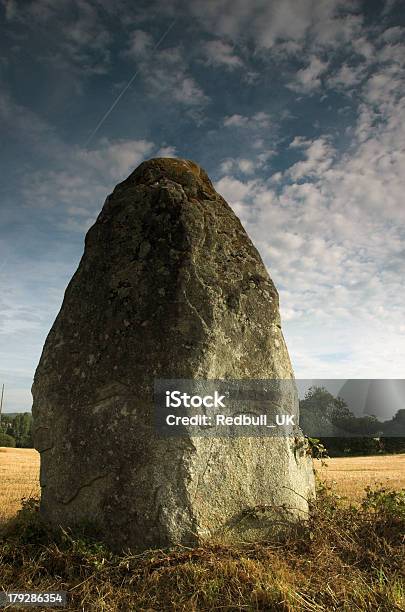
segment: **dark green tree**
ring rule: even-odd
[[[6,414],[2,414],[1,416],[0,425],[0,432],[5,433],[9,433],[9,432],[12,427],[13,417],[10,415]]]
[[[347,414],[347,407],[344,401],[340,398],[336,398],[328,391],[324,387],[312,386],[307,392],[304,399],[300,401],[300,425],[304,433],[309,436],[315,438],[338,435],[338,431],[334,423],[334,418],[338,412],[344,416]],[[349,416],[352,413],[348,412]]]
[[[14,437],[16,442],[16,446],[22,448],[32,447],[32,414],[27,412],[18,414],[13,418],[11,430],[8,433]]]
[[[0,432],[0,447],[15,447],[16,443],[15,444],[15,439],[11,436],[1,431]]]
[[[329,455],[333,456],[371,454],[375,454],[381,451],[379,435],[381,435],[382,425],[377,418],[372,416],[356,417],[342,398],[334,396],[323,387],[313,386],[308,390],[304,399],[300,401],[300,425],[307,436],[319,438],[321,443],[325,446]]]

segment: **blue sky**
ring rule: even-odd
[[[0,286],[0,382],[6,383],[6,411],[31,409],[30,386],[45,338],[60,307],[65,287],[82,255],[84,235],[101,208],[107,194],[143,160],[157,155],[191,158],[207,170],[220,193],[229,201],[254,240],[279,291],[284,331],[297,378],[404,378],[405,352],[404,260],[405,250],[405,66],[405,14],[403,1],[307,0],[205,0],[142,2],[99,0],[0,0],[2,31],[0,46]],[[136,73],[132,83],[100,126],[100,121]]]

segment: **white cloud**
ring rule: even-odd
[[[140,56],[143,56],[150,51],[153,47],[153,41],[152,36],[148,33],[142,30],[138,29],[131,33],[130,37],[127,51],[127,55],[137,58]]]
[[[163,146],[157,151],[156,156],[157,157],[176,157],[176,148],[172,146]]]
[[[385,44],[379,52],[377,59],[381,62],[395,63],[398,66],[404,66],[405,62],[405,44],[401,43],[394,44]],[[405,35],[405,29],[404,32]]]
[[[376,73],[371,76],[367,83],[366,92],[367,100],[372,103],[377,104],[381,104],[382,101],[389,103],[389,100],[397,88],[398,84],[396,73],[388,70]]]
[[[394,26],[387,29],[381,34],[381,39],[385,42],[394,42],[398,40],[404,36],[405,31],[403,27],[398,26]]]
[[[182,105],[194,109],[203,108],[210,100],[190,73],[187,63],[187,57],[180,46],[149,52],[152,41],[149,35],[142,31],[138,31],[130,41],[127,52],[137,63],[137,67],[151,95],[156,96],[166,96],[170,97],[171,102],[175,101]]]
[[[233,46],[221,40],[211,40],[203,44],[203,51],[207,59],[207,64],[214,66],[220,66],[225,67],[231,70],[242,67],[243,63],[240,57],[235,52]]]
[[[312,56],[307,67],[301,69],[297,72],[293,81],[287,86],[295,91],[300,92],[309,93],[319,88],[322,85],[321,78],[327,69],[328,63],[323,61],[318,57]]]
[[[290,148],[302,154],[302,158],[286,171],[268,179],[243,180],[232,175],[235,167],[229,167],[227,176],[221,179],[215,187],[233,204],[259,249],[280,292],[281,308],[285,333],[297,376],[310,378],[325,377],[402,377],[405,358],[405,313],[403,303],[403,279],[405,274],[405,209],[403,205],[405,154],[405,75],[395,53],[390,49],[381,55],[387,59],[384,69],[374,71],[357,93],[361,98],[357,123],[350,133],[352,140],[344,154],[337,154],[329,137],[324,135],[313,140],[297,137],[291,141]]]
[[[97,171],[101,176],[108,177],[114,181],[123,180],[130,170],[135,168],[154,148],[153,143],[145,140],[122,140],[111,142],[106,138],[101,140],[97,149],[87,150],[79,150],[73,154],[74,159],[81,165]]]
[[[202,0],[193,0],[188,6],[192,16],[209,32],[215,31],[218,36],[234,41],[249,40],[259,49],[273,49],[280,45],[285,51],[297,53],[310,35],[320,44],[327,45],[353,40],[353,35],[361,26],[361,17],[349,14],[357,8],[357,2],[348,3],[347,0],[331,0],[327,2],[314,2],[310,0],[302,0],[298,3],[294,0],[253,0],[249,2],[242,0],[217,0],[213,3]],[[343,9],[350,13],[344,17],[340,14]]]
[[[327,14],[325,13],[323,17],[315,21],[311,33],[313,40],[314,47],[325,48],[329,50],[337,47],[350,46],[358,38],[363,35],[364,20],[362,14],[351,14],[350,12],[359,8],[358,2],[345,2],[335,3],[335,6]]]
[[[254,193],[257,185],[256,181],[252,180],[245,183],[231,176],[225,175],[217,182],[215,188],[231,205],[237,215],[238,215],[242,222],[247,222],[249,215],[248,209],[245,203],[245,199]]]
[[[238,127],[261,128],[266,128],[270,126],[270,116],[266,112],[260,111],[251,116],[244,116],[239,114],[235,114],[225,117],[222,124],[226,127]]]
[[[270,118],[268,114],[265,112],[261,111],[259,112],[258,112],[252,116],[252,122],[256,125],[262,128],[269,127],[270,123]]]
[[[225,117],[224,122],[224,126],[227,127],[242,127],[248,124],[249,120],[249,118],[245,116],[243,116],[239,114],[235,114],[230,116]]]
[[[132,140],[111,142],[107,139],[102,139],[97,148],[86,150],[74,147],[65,152],[63,169],[54,169],[44,170],[28,173],[24,180],[22,191],[26,204],[38,208],[51,208],[64,206],[68,216],[63,220],[63,228],[79,231],[83,231],[89,227],[107,194],[119,181],[124,179],[142,161],[151,154],[155,147],[153,143],[143,140]]]
[[[255,185],[255,181],[249,181],[246,183],[243,182],[230,176],[223,176],[217,183],[217,190],[227,199],[234,204],[241,202],[249,195],[251,196]]]
[[[274,151],[263,149],[262,153],[256,151],[252,158],[226,158],[220,165],[220,170],[224,175],[228,175],[234,172],[249,176],[254,174],[265,167],[269,159],[274,155]]]
[[[176,74],[172,79],[167,79],[167,85],[172,88],[172,94],[175,100],[186,105],[197,106],[205,105],[208,101],[208,98],[192,77],[183,75]]]
[[[296,181],[306,177],[319,176],[331,166],[334,158],[334,149],[325,137],[311,141],[307,141],[303,139],[299,139],[295,138],[289,146],[295,148],[299,147],[305,149],[305,160],[296,162],[293,166],[291,166],[286,174]]]
[[[221,135],[240,145],[236,151],[223,149],[222,176],[216,186],[236,210],[259,247],[280,292],[286,337],[298,376],[402,376],[405,340],[403,289],[405,248],[403,195],[404,191],[405,91],[403,28],[395,27],[383,31],[384,21],[370,29],[360,13],[358,3],[339,0],[325,2],[282,0],[217,0],[210,2],[191,0],[183,10],[192,12],[199,37],[203,25],[203,40],[215,36],[203,49],[208,63],[234,72],[244,80],[246,75],[235,71],[248,63],[248,51],[253,50],[257,59],[275,67],[282,79],[291,69],[285,58],[303,59],[303,68],[296,73],[292,86],[298,93],[317,93],[322,85],[355,94],[348,101],[358,118],[337,141],[349,141],[346,151],[335,150],[331,134],[291,140],[289,153],[299,157],[286,171],[267,176],[260,172],[274,152],[269,148],[281,144],[272,136],[278,125],[267,112],[245,112],[245,106],[228,107]],[[43,219],[56,221],[65,228],[82,232],[90,225],[110,188],[143,159],[152,155],[175,155],[175,149],[164,142],[160,149],[148,140],[101,140],[88,152],[60,141],[48,124],[16,104],[2,91],[0,95],[0,115],[21,142],[36,153],[49,156],[49,166],[35,173],[24,166],[23,195],[32,206],[46,208]],[[195,54],[173,41],[176,25],[161,47],[151,53],[159,35],[153,26],[153,37],[146,29],[150,15],[161,9],[165,18],[177,9],[171,0],[165,6],[152,2],[152,13],[126,15],[125,26],[130,29],[125,59],[133,61],[145,82],[147,93],[180,105],[186,113],[201,111],[210,102],[193,69],[193,61],[201,66],[201,38],[197,39]],[[103,11],[114,11],[110,2],[81,0],[75,17],[57,24],[55,15],[68,1],[38,0],[30,3],[7,2],[7,18],[38,28],[50,28],[56,34],[55,57],[44,58],[70,70],[92,74],[109,69],[109,50],[112,40],[102,21]],[[51,268],[56,272],[50,281],[61,293],[33,298],[14,284],[10,297],[2,303],[3,317],[0,328],[13,331],[7,345],[2,335],[2,350],[18,359],[19,342],[28,331],[40,347],[39,334],[50,322],[44,320],[60,298],[68,273],[52,263],[16,274],[26,280],[30,274],[39,287]],[[334,124],[337,129],[350,117],[338,115]],[[327,354],[340,355],[332,365],[323,358]],[[21,371],[30,370],[21,362]],[[285,107],[283,117],[292,112]]]
[[[358,85],[365,77],[365,68],[363,65],[351,66],[346,63],[344,63],[336,72],[327,79],[327,86],[331,88],[346,89],[350,89]]]
[[[289,148],[299,148],[306,147],[310,141],[301,136],[296,136],[291,142],[289,145]]]
[[[254,173],[254,163],[253,161],[248,159],[241,158],[237,160],[238,168],[245,174],[250,174]]]
[[[351,42],[353,50],[359,55],[362,56],[369,61],[373,59],[375,51],[374,45],[364,36],[355,36]]]
[[[242,173],[248,175],[255,173],[255,164],[253,160],[249,159],[242,158],[238,158],[234,159],[231,158],[226,160],[222,163],[220,167],[222,172],[226,174],[234,170],[240,171]]]

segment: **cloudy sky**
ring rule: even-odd
[[[30,409],[32,377],[47,333],[61,305],[63,292],[82,255],[84,235],[98,213],[108,192],[144,159],[159,155],[192,158],[207,170],[220,193],[229,201],[253,238],[280,293],[284,330],[297,378],[405,378],[405,308],[404,304],[405,216],[405,2],[401,0],[197,0],[132,2],[128,0],[0,0],[2,35],[0,41],[0,381],[6,384],[6,411]]]

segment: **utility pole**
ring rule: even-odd
[[[2,410],[3,406],[4,390],[4,384],[3,382],[2,388],[0,404],[0,421],[1,423]]]

